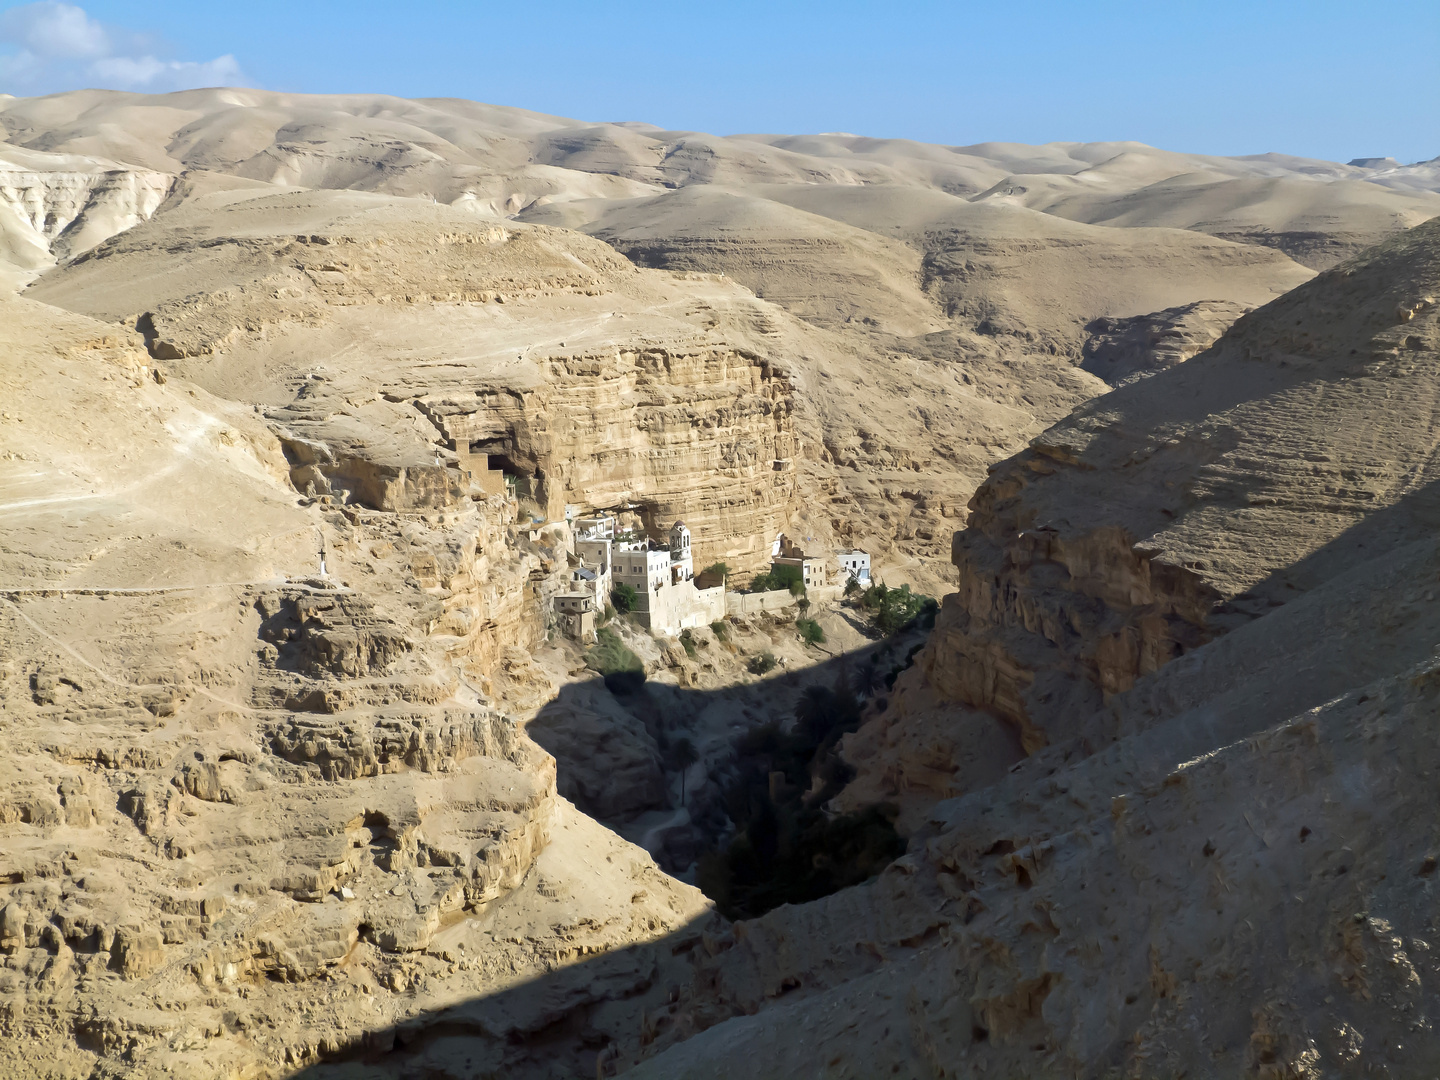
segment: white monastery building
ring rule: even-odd
[[[806,588],[818,587],[826,584],[825,560],[821,557],[807,555],[802,548],[783,533],[779,533],[772,547],[772,569],[782,567],[792,568],[799,572],[801,580]]]
[[[596,599],[597,608],[609,602],[611,588],[621,583],[636,589],[637,601],[634,616],[650,630],[674,635],[687,628],[697,628],[725,617],[724,584],[703,590],[695,586],[690,530],[680,521],[669,530],[668,543],[651,539],[619,540],[614,516],[575,518],[574,550],[581,566],[572,571],[575,591],[589,591]]]
[[[871,584],[870,567],[870,555],[865,551],[858,549],[846,551],[842,550],[837,553],[840,565],[840,578],[845,582],[852,580],[862,587],[867,587]]]

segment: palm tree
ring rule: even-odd
[[[809,738],[818,738],[829,726],[835,711],[836,703],[834,692],[824,686],[812,685],[805,688],[795,706],[795,715],[798,729]]]
[[[881,680],[876,655],[872,654],[870,662],[858,666],[854,673],[853,684],[858,695],[863,698],[871,697],[879,687]]]
[[[671,746],[671,758],[679,769],[682,783],[681,800],[681,807],[685,806],[685,789],[686,773],[689,767],[699,760],[699,755],[692,741],[687,737],[680,737]]]

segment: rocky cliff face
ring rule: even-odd
[[[870,793],[891,785],[913,833],[909,851],[870,885],[744,923],[693,965],[673,1008],[676,1029],[723,1009],[733,1018],[691,1037],[678,1032],[651,1062],[644,1045],[629,1049],[636,1076],[848,1074],[1145,1076],[1196,1071],[1286,1078],[1424,1072],[1440,1058],[1427,1018],[1433,984],[1433,829],[1419,807],[1437,759],[1434,725],[1437,552],[1436,426],[1440,220],[1347,262],[1249,317],[1195,360],[1091,403],[992,473],[955,548],[963,584],[886,710],[846,744]]]
[[[876,722],[894,749],[925,743],[948,704],[969,710],[952,734],[938,738],[958,772],[966,740],[980,739],[993,717],[1013,726],[1028,754],[1058,743],[1089,753],[1114,737],[1115,723],[1106,703],[1144,678],[1217,637],[1281,607],[1428,521],[1414,516],[1435,478],[1428,432],[1434,390],[1425,358],[1434,346],[1435,222],[1332,271],[1239,322],[1209,350],[1179,368],[1098,399],[1037,439],[1028,450],[994,468],[971,502],[970,526],[953,541],[960,586],[945,602],[930,643],[900,685],[890,712]],[[861,768],[897,771],[894,755],[882,755]]]
[[[1207,348],[1242,315],[1252,309],[1232,301],[1199,301],[1149,314],[1123,318],[1103,317],[1088,324],[1086,330],[1090,335],[1082,350],[1082,367],[1114,386],[1121,386],[1184,362]]]
[[[315,222],[314,200],[262,198],[267,214],[246,203],[224,215],[229,238],[195,239],[215,229],[202,194],[152,227],[120,237],[35,292],[105,314],[148,304],[138,323],[156,360],[222,394],[269,402],[267,414],[282,427],[299,489],[338,490],[373,508],[422,509],[454,497],[454,448],[461,439],[521,483],[532,509],[559,520],[567,504],[631,510],[653,528],[687,520],[701,561],[727,560],[738,569],[763,564],[793,505],[802,441],[784,343],[762,306],[722,280],[638,272],[599,241],[529,226],[502,228],[448,208],[404,206],[331,192],[323,224]],[[225,286],[199,296],[156,255],[179,244]],[[116,285],[120,266],[147,274],[145,293]],[[366,363],[358,370],[351,357],[362,339]],[[305,235],[275,234],[285,220]]]
[[[273,420],[171,375],[158,377],[137,336],[29,301],[5,300],[0,335],[18,383],[5,411],[0,618],[0,737],[5,774],[0,805],[0,991],[6,995],[0,1071],[24,1076],[38,1055],[63,1076],[116,1066],[133,1075],[282,1075],[320,1056],[363,1044],[367,1034],[704,917],[703,898],[661,874],[648,857],[581,817],[556,794],[555,765],[508,711],[536,693],[528,651],[543,636],[546,601],[568,572],[553,531],[517,527],[513,498],[472,496],[451,468],[392,478],[390,507],[341,494],[367,461],[384,471],[406,444],[379,440],[368,458],[341,421],[331,432],[312,414]],[[532,1036],[549,1022],[540,1003],[489,1026],[497,1069],[533,1065]],[[645,971],[575,992],[589,1001],[646,990]]]
[[[80,254],[111,237],[149,218],[167,197],[176,179],[173,175],[72,154],[54,154],[7,145],[0,149],[0,235],[10,272],[33,272]]]
[[[696,537],[696,560],[730,559],[737,568],[760,564],[769,557],[769,539],[784,526],[794,494],[800,445],[790,379],[763,356],[724,345],[693,349],[619,349],[609,353],[546,358],[541,364],[545,382],[534,391],[480,390],[463,397],[431,395],[416,402],[450,440],[463,440],[536,478],[535,498],[556,517],[568,500],[594,508],[633,509],[657,535],[682,518]]]

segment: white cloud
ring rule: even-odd
[[[103,25],[90,17],[81,7],[53,0],[43,0],[0,11],[0,49],[9,44],[15,51],[0,54],[0,93],[33,94],[88,87],[159,92],[205,86],[243,85],[246,80],[235,57],[226,55],[202,62],[166,59],[156,55],[151,43],[139,35]]]
[[[244,84],[244,76],[235,58],[229,54],[206,62],[180,61],[163,61],[149,55],[141,57],[108,57],[91,64],[91,70],[110,87],[124,89],[182,88],[204,86],[231,86]]]
[[[7,10],[0,14],[0,39],[18,43],[28,52],[38,57],[66,59],[101,57],[107,55],[111,48],[109,38],[104,28],[88,16],[82,8],[67,4],[48,0]]]

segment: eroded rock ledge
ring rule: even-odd
[[[1090,754],[1135,726],[1164,720],[1165,707],[1142,719],[1131,706],[1122,719],[1113,700],[1174,661],[1326,584],[1386,548],[1430,535],[1428,493],[1437,478],[1430,441],[1433,390],[1426,360],[1436,347],[1437,222],[1431,221],[1332,270],[1240,320],[1208,350],[1176,367],[1098,398],[1037,438],[1027,450],[997,465],[972,499],[969,526],[953,539],[958,590],[945,600],[933,634],[886,709],[848,744],[862,777],[847,798],[899,798],[917,815],[933,799],[984,787],[1025,754],[1050,746],[1066,754]],[[1019,735],[1019,748],[1008,750],[993,728],[997,719]]]

